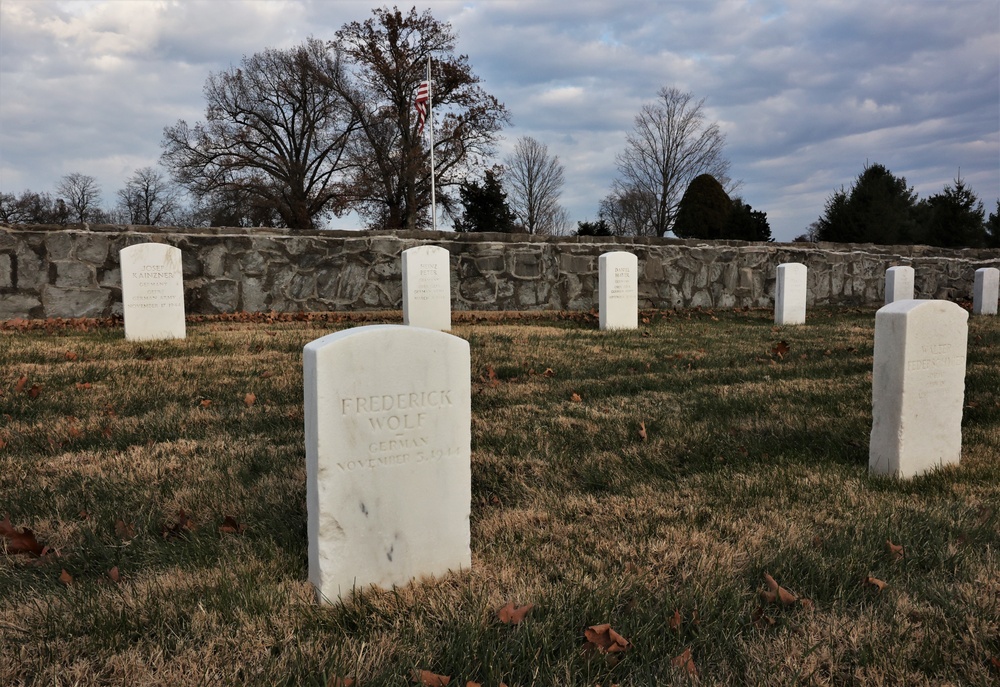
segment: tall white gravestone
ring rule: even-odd
[[[998,315],[998,295],[1000,295],[1000,271],[996,268],[981,268],[976,270],[974,277],[973,310],[973,315]]]
[[[886,269],[885,279],[885,296],[884,303],[889,304],[901,300],[911,300],[914,296],[914,268],[907,266],[897,266]]]
[[[186,337],[182,259],[182,252],[178,248],[158,243],[141,243],[123,248],[119,253],[121,272],[125,339],[131,341],[138,341],[164,339],[182,339]]]
[[[804,324],[806,317],[807,283],[807,267],[800,263],[786,263],[778,265],[777,270],[774,321],[776,325],[787,325]]]
[[[405,325],[421,327],[448,332],[451,328],[451,301],[449,253],[445,248],[424,245],[408,249],[402,252],[402,276],[403,320]]]
[[[909,478],[940,466],[959,463],[961,454],[961,426],[963,407],[968,325],[968,312],[954,303],[938,300],[905,300],[886,305],[876,312],[872,392],[873,423],[870,440],[869,470],[873,473]]]
[[[471,490],[471,395],[469,342],[441,331],[396,325],[363,326],[329,335],[304,346],[304,383],[307,489],[309,578],[322,602],[331,602],[374,584],[383,587],[405,584],[418,577],[471,567],[470,532]]]
[[[638,259],[636,255],[623,251],[606,252],[599,256],[599,329],[636,329],[638,325]]]

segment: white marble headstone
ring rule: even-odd
[[[776,325],[787,325],[804,324],[806,319],[807,281],[807,267],[800,263],[786,263],[778,265],[777,271],[774,320]]]
[[[889,304],[901,300],[912,300],[914,296],[914,268],[907,266],[896,266],[887,268],[885,278],[885,294],[884,303]]]
[[[873,423],[870,440],[869,468],[872,473],[908,478],[921,474],[938,466],[959,463],[961,454],[961,427],[964,399],[968,312],[954,303],[940,300],[903,300],[884,306],[876,312],[872,392]]]
[[[309,578],[321,601],[332,603],[372,584],[387,588],[418,578],[471,567],[470,532],[471,490],[471,395],[469,342],[452,335],[428,329],[396,325],[376,325],[350,329],[315,340],[304,347],[304,383],[307,489]]]
[[[996,268],[981,268],[976,270],[974,277],[973,315],[998,315],[998,295],[1000,295],[1000,271]]]
[[[636,255],[623,251],[606,252],[599,256],[599,329],[636,329],[638,325],[638,259]]]
[[[403,320],[405,325],[421,327],[448,332],[451,328],[451,301],[449,251],[441,247],[425,245],[404,250],[402,254],[402,292]]]
[[[186,335],[182,262],[182,252],[178,248],[158,243],[142,243],[123,248],[120,253],[125,340],[136,341],[167,339],[183,339]]]

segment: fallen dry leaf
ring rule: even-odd
[[[349,677],[343,677],[334,675],[329,680],[326,687],[353,687],[356,683],[354,679]]]
[[[893,544],[891,540],[887,538],[886,545],[887,550],[894,561],[898,561],[903,559],[905,555],[903,546],[899,545]]]
[[[784,605],[789,605],[795,603],[798,599],[798,597],[782,587],[767,573],[764,574],[765,581],[768,586],[768,590],[760,592],[763,599],[769,603],[779,602]]]
[[[513,602],[509,602],[497,612],[500,621],[506,624],[516,625],[523,621],[527,614],[534,608],[534,604],[529,604],[515,608]]]
[[[698,671],[693,660],[690,647],[688,647],[679,655],[671,660],[671,665],[684,668],[690,676],[697,677],[698,675]]]
[[[585,636],[587,640],[585,648],[595,648],[602,653],[613,653],[626,651],[631,645],[627,640],[611,628],[610,624],[606,623],[589,627],[585,631]]]
[[[192,521],[183,509],[178,510],[176,522],[172,525],[165,523],[162,528],[162,534],[163,538],[170,538],[177,537],[183,534],[187,531],[191,531],[195,529]]]
[[[203,399],[200,403],[200,407],[206,408],[210,406],[212,402],[210,399]]]
[[[41,389],[37,384],[33,384],[28,391],[29,398],[35,399],[39,396]]]
[[[647,432],[644,421],[640,421],[640,428],[638,433],[640,438],[644,441],[646,441],[648,437]]]
[[[114,567],[110,569],[108,573],[108,577],[116,584],[120,582],[120,575],[118,566],[114,566]]]
[[[117,519],[114,526],[116,535],[121,539],[126,541],[130,540],[135,536],[134,527],[132,524],[128,523],[121,519]]]
[[[865,580],[865,584],[869,584],[877,588],[879,594],[881,593],[887,585],[887,583],[879,579],[872,576],[867,576]]]
[[[495,370],[492,365],[487,365],[486,370],[486,376],[485,380],[491,387],[495,387],[499,385],[500,381],[497,377]]]
[[[672,630],[678,630],[682,623],[682,618],[679,610],[675,610],[669,622],[669,625]]]
[[[789,353],[790,349],[790,345],[784,341],[780,341],[771,348],[772,355],[776,355],[779,359],[783,359],[785,355]]]
[[[68,586],[73,583],[73,576],[66,570],[63,568],[59,577],[59,581],[65,585]]]
[[[22,528],[21,531],[12,526],[8,514],[0,524],[0,536],[6,539],[6,550],[8,554],[14,555],[23,553],[32,554],[40,557],[44,555],[46,548],[38,542],[32,530],[27,528]]]
[[[542,374],[542,376],[549,378],[554,377],[555,373],[553,369],[551,368],[546,368]]]
[[[251,407],[255,404],[256,400],[256,394],[248,392],[244,398],[244,402],[247,407]]]
[[[238,523],[236,519],[232,516],[227,515],[224,518],[223,524],[218,528],[221,533],[236,534],[242,534],[246,528],[245,524]]]
[[[582,402],[582,399],[579,394],[575,393],[573,393],[569,399],[573,402]]]
[[[78,359],[78,355],[75,352],[71,351],[66,351],[65,354],[65,359],[68,361],[74,361]]]
[[[15,386],[15,392],[19,393],[23,392],[26,386],[28,379],[27,375],[22,375],[18,380]]]
[[[87,390],[92,388],[91,383],[87,382],[82,383],[78,382],[74,385],[77,390]]]
[[[427,670],[414,669],[411,681],[425,687],[443,687],[449,684],[451,677],[435,674]]]

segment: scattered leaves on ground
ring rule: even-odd
[[[886,547],[889,554],[894,562],[902,560],[905,556],[904,547],[901,545],[894,544],[890,539],[886,539]]]
[[[698,671],[693,659],[690,647],[687,647],[682,653],[671,660],[671,665],[685,669],[690,676],[694,677],[698,677]]]
[[[449,684],[451,677],[440,675],[427,670],[414,669],[411,681],[419,685],[426,687],[443,687]]]
[[[534,604],[529,604],[522,606],[516,608],[513,602],[509,602],[497,612],[499,620],[503,623],[512,625],[516,625],[523,621],[529,612],[534,608]]]
[[[878,593],[881,593],[887,585],[887,583],[870,575],[866,577],[865,582],[866,585],[871,585],[877,589]]]
[[[584,650],[593,650],[595,649],[601,653],[611,653],[624,652],[631,646],[630,642],[623,637],[611,628],[610,624],[605,623],[589,627],[585,631],[585,636],[587,641],[584,645]]]

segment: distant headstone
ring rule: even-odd
[[[451,299],[449,253],[446,249],[436,246],[422,245],[405,250],[402,254],[402,276],[403,320],[406,325],[446,331],[451,330]]]
[[[606,252],[599,256],[599,329],[636,329],[638,325],[638,257],[632,253],[621,251]]]
[[[903,300],[884,306],[876,312],[872,392],[873,423],[870,440],[869,468],[872,473],[908,478],[921,474],[936,467],[959,463],[961,454],[961,427],[964,399],[968,312],[954,303],[940,300]]]
[[[973,315],[998,315],[998,294],[1000,294],[1000,271],[996,268],[980,268],[975,271],[974,280]]]
[[[885,279],[885,298],[884,303],[889,304],[901,300],[912,300],[914,296],[914,268],[907,266],[897,266],[886,269]]]
[[[807,283],[807,267],[800,263],[786,263],[778,265],[777,270],[774,321],[778,325],[787,325],[804,324],[806,317]]]
[[[131,341],[139,341],[165,339],[182,339],[186,337],[182,259],[182,252],[178,248],[158,243],[142,243],[123,248],[120,252],[120,260],[125,339]]]
[[[315,340],[304,347],[304,377],[309,577],[321,601],[332,602],[374,584],[383,587],[405,584],[416,578],[471,567],[470,532],[471,492],[471,416],[470,349],[467,341],[443,332],[397,325],[376,325],[346,330]]]

